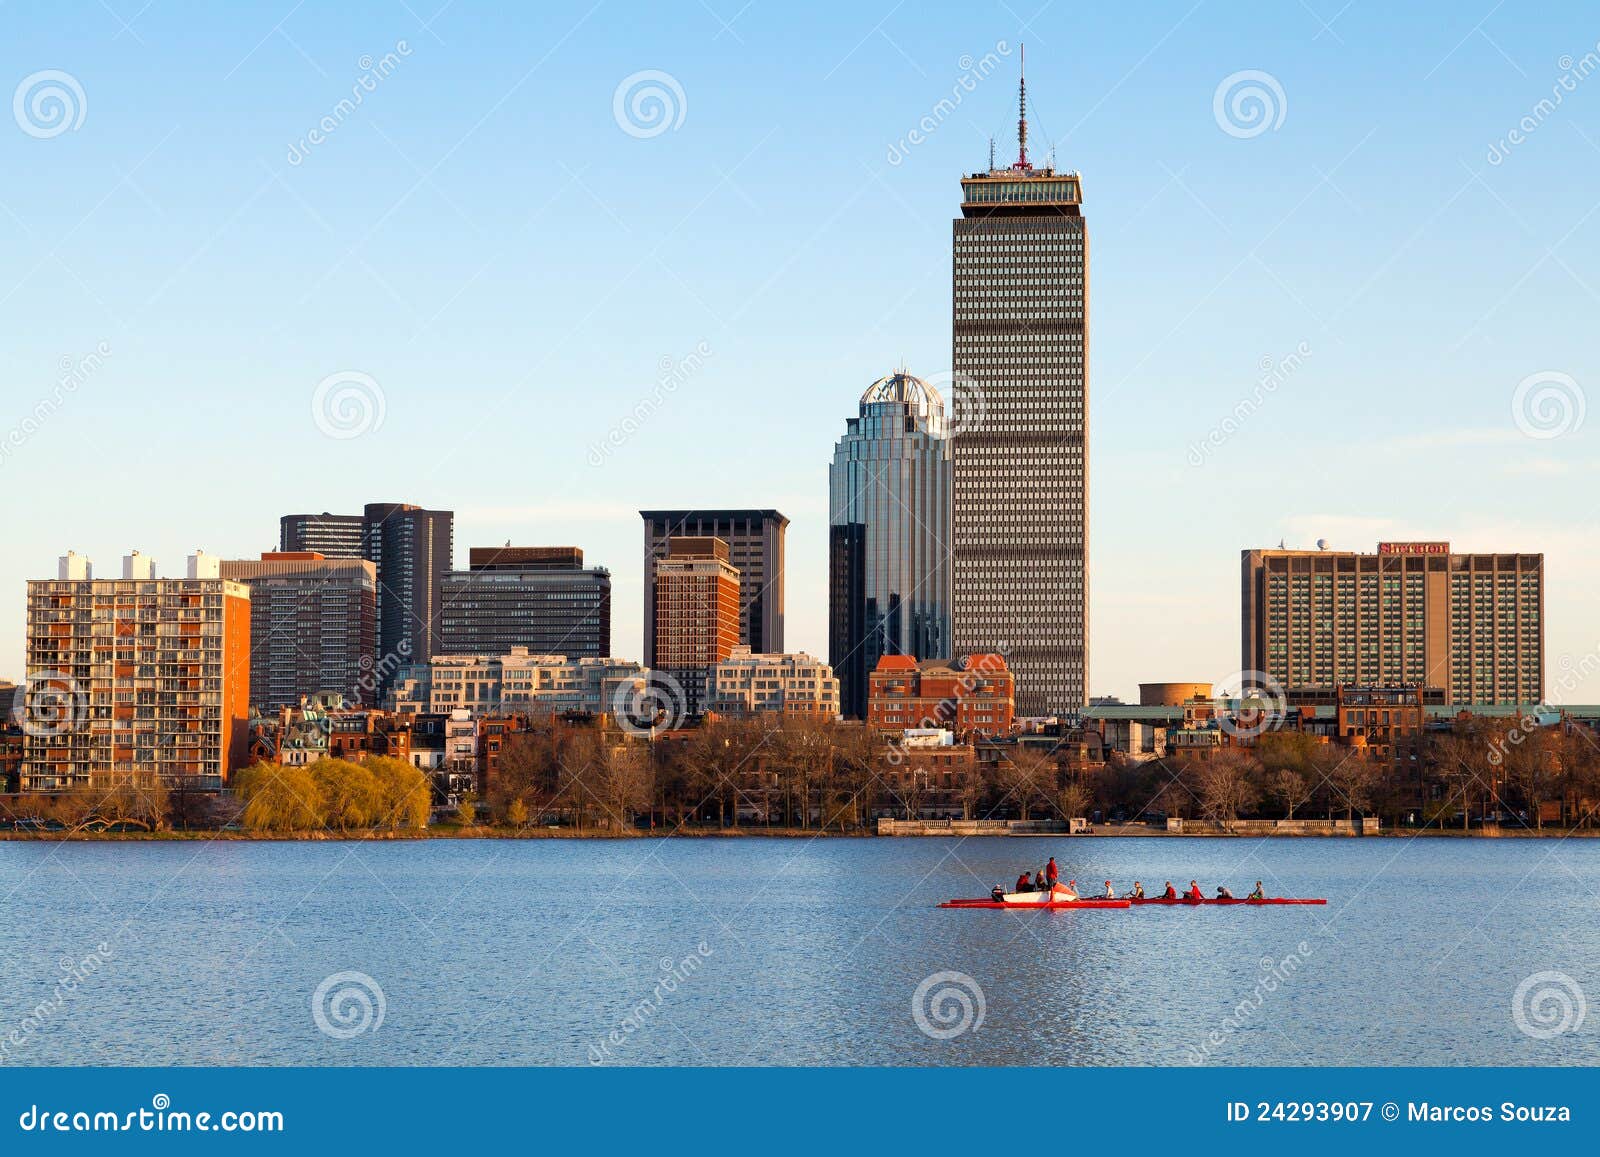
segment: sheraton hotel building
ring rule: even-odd
[[[1541,703],[1544,695],[1544,567],[1542,554],[1454,554],[1447,542],[1385,542],[1372,554],[1325,550],[1247,550],[1242,553],[1242,668],[1274,679],[1294,701],[1306,702],[1341,685],[1420,687],[1426,702],[1447,704],[1514,705]]]

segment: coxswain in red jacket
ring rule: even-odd
[[[1028,871],[1023,871],[1019,876],[1016,882],[1015,889],[1016,892],[1027,892],[1032,891],[1031,879]]]

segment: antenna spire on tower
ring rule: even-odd
[[[1027,150],[1026,92],[1025,81],[1025,45],[1022,45],[1019,78],[1019,118],[1018,125],[1019,155],[1017,169],[1028,169]]]

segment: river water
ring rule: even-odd
[[[1600,987],[1600,840],[1078,838],[762,839],[0,844],[0,1063],[44,1065],[398,1064],[621,1065],[1600,1064],[1600,1012],[1578,1019]],[[940,899],[981,894],[1052,855],[1080,882],[1229,884],[1241,896],[1259,878],[1271,894],[1325,896],[1329,906],[1036,912],[937,909]]]

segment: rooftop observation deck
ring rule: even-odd
[[[1077,172],[1058,173],[1053,167],[1038,168],[1019,166],[973,173],[962,178],[962,214],[966,217],[1063,215],[1079,216],[1081,203],[1081,178]]]

